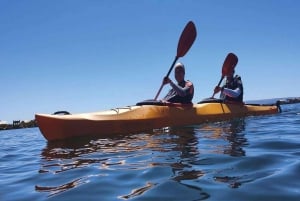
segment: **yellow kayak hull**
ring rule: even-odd
[[[169,126],[180,126],[197,124],[226,120],[232,118],[242,117],[256,115],[265,115],[278,113],[278,107],[274,105],[266,106],[235,104],[213,103],[200,103],[202,104],[178,105],[164,106],[152,105],[130,106],[122,108],[117,108],[105,111],[99,112],[65,115],[36,114],[35,117],[40,130],[43,135],[48,141],[59,140],[82,136],[102,136],[142,132]]]

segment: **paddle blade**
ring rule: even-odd
[[[195,24],[191,21],[189,21],[185,27],[181,35],[178,43],[177,52],[177,57],[183,57],[187,52],[190,48],[194,42],[196,38],[197,33],[196,30]]]
[[[223,64],[222,71],[222,76],[226,76],[232,73],[234,69],[238,62],[238,58],[235,54],[231,53],[229,53],[225,59]]]

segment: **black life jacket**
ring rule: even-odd
[[[243,86],[241,78],[239,75],[236,75],[230,83],[227,79],[225,86],[224,84],[225,89],[226,88],[233,89],[233,90],[237,88],[238,88],[242,91],[241,92],[239,96],[235,98],[224,95],[223,95],[222,99],[225,101],[230,101],[243,102]]]
[[[168,101],[169,102],[176,103],[180,103],[187,104],[192,103],[193,96],[194,94],[194,90],[193,93],[189,93],[185,96],[181,96],[177,95],[176,91],[173,89],[171,89],[165,97],[164,100]],[[179,84],[181,87],[185,87],[186,84],[187,82],[188,81],[184,81]]]

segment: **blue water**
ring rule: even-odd
[[[290,201],[300,201],[300,104],[282,105],[283,113],[273,115],[250,117],[222,122],[212,123],[176,128],[156,130],[152,133],[144,133],[100,139],[79,139],[53,143],[48,143],[37,128],[0,131],[0,201],[69,200],[99,200],[103,201],[128,200],[173,200],[187,201],[210,200],[251,201],[255,200]]]

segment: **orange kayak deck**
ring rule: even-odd
[[[137,105],[97,112],[76,114],[64,115],[36,114],[35,117],[40,130],[43,135],[48,141],[59,140],[82,136],[106,136],[111,135],[136,133],[169,126],[179,126],[199,124],[207,122],[213,122],[248,116],[274,114],[278,113],[279,109],[277,105],[258,105],[214,103],[199,103],[197,104],[192,104],[182,105],[178,104],[164,105]]]

